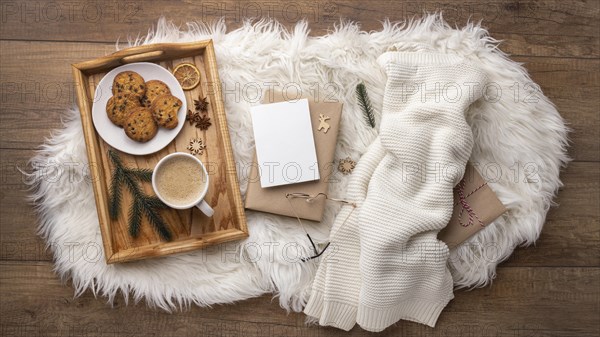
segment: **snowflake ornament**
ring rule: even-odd
[[[206,147],[201,139],[192,139],[187,147],[191,154],[195,155],[199,155],[203,154],[203,151]]]
[[[356,162],[349,157],[340,160],[338,166],[338,170],[345,175],[351,174],[356,165]]]

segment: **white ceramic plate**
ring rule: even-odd
[[[185,122],[185,116],[187,109],[186,99],[182,88],[174,76],[166,69],[158,65],[151,63],[141,62],[121,66],[112,70],[104,76],[96,88],[92,112],[92,117],[95,128],[102,139],[112,147],[123,152],[134,155],[146,155],[159,151],[168,145],[177,135],[181,130]],[[144,143],[134,141],[126,135],[124,129],[113,124],[108,117],[106,110],[106,105],[109,99],[112,95],[112,85],[114,77],[119,73],[125,71],[134,71],[141,75],[145,81],[154,80],[160,80],[167,84],[172,94],[177,97],[182,101],[182,105],[178,113],[179,124],[173,129],[168,129],[160,127],[155,137],[149,141]]]

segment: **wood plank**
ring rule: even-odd
[[[1,39],[27,40],[79,41],[113,42],[144,34],[164,15],[178,25],[195,20],[210,22],[223,17],[231,29],[239,27],[245,17],[273,17],[289,28],[305,18],[311,27],[311,34],[322,35],[342,18],[350,18],[361,23],[365,30],[380,29],[382,19],[400,20],[430,12],[442,11],[449,24],[463,26],[469,19],[475,22],[481,20],[492,34],[500,33],[513,35],[508,48],[509,53],[543,56],[557,56],[547,54],[556,52],[573,57],[598,57],[598,40],[583,38],[598,37],[598,23],[596,19],[599,9],[598,1],[571,1],[549,0],[542,2],[531,0],[512,1],[502,0],[489,3],[479,3],[468,0],[385,1],[356,1],[298,0],[281,6],[270,0],[258,0],[250,2],[237,0],[190,2],[182,0],[129,1],[107,2],[74,2],[67,0],[22,0],[2,2],[2,22]],[[576,37],[575,41],[567,37]],[[561,48],[552,48],[558,44]]]
[[[60,127],[60,119],[66,108],[76,105],[74,86],[71,76],[70,64],[76,62],[111,53],[114,49],[113,45],[106,44],[0,41],[0,81],[3,85],[0,103],[0,108],[3,112],[0,116],[0,148],[36,148],[49,134],[49,130]],[[600,137],[600,117],[597,112],[600,101],[599,88],[600,61],[578,59],[515,57],[516,61],[525,63],[534,81],[538,83],[543,91],[555,104],[574,132],[570,134],[573,145],[569,152],[575,160],[600,161],[600,146],[596,140]],[[25,73],[21,69],[29,69]]]
[[[0,104],[0,147],[7,148],[36,148],[49,135],[51,130],[61,127],[66,109],[76,107],[76,88],[71,71],[71,64],[79,61],[91,59],[114,52],[114,44],[93,44],[81,45],[77,44],[21,42],[12,42],[0,41],[0,83],[1,87]]]
[[[505,33],[501,31],[496,32],[492,31],[491,36],[501,41],[500,48],[506,53],[517,56],[563,57],[570,58],[597,58],[600,54],[599,49],[598,36],[556,36],[523,32],[521,33]]]
[[[46,249],[46,244],[36,233],[38,222],[38,218],[33,206],[28,200],[27,187],[24,183],[25,177],[21,174],[20,169],[32,171],[28,168],[28,161],[34,154],[34,150],[10,150],[0,149],[0,205],[0,258],[20,260],[52,260],[52,256]]]
[[[572,131],[569,136],[571,143],[569,154],[574,160],[596,161],[600,160],[600,117],[599,111],[600,103],[600,59],[590,60],[540,58],[514,57],[515,61],[524,63],[533,81],[539,85],[542,91],[554,104]]]
[[[344,336],[348,334],[340,330],[303,325],[305,315],[298,313],[287,314],[268,296],[243,301],[234,305],[220,305],[210,309],[193,307],[189,310],[172,314],[146,308],[144,303],[126,306],[119,294],[113,308],[105,304],[104,298],[96,298],[88,291],[78,298],[73,298],[73,289],[68,285],[63,285],[52,272],[50,263],[4,263],[0,263],[0,293],[3,299],[0,318],[3,335],[67,335],[103,336],[110,335],[147,336],[150,331],[161,336],[182,336],[222,334],[229,336]],[[493,286],[471,291],[459,291],[440,317],[435,329],[405,321],[400,322],[386,330],[383,335],[422,336],[578,336],[597,336],[600,328],[598,319],[599,310],[600,268],[502,268]],[[349,335],[368,336],[373,335],[355,326]]]
[[[597,253],[597,248],[600,244],[600,181],[600,163],[592,162],[572,162],[562,174],[562,178],[565,185],[559,192],[557,202],[561,206],[551,209],[541,236],[535,247],[517,249],[511,258],[503,264],[510,266],[600,266],[600,257]],[[2,185],[0,192],[3,207],[0,211],[0,260],[50,260],[50,255],[44,251],[44,243],[34,234],[38,221],[32,206],[24,202],[26,194],[21,174],[16,167],[28,169],[27,162],[34,152],[30,150],[14,150],[0,149],[0,158],[2,158]]]
[[[559,207],[553,207],[549,212],[540,237],[534,246],[516,249],[509,259],[502,264],[508,266],[600,266],[600,256],[598,252],[600,241],[600,164],[588,162],[572,162],[561,175],[564,185],[560,190],[556,202]],[[586,261],[584,265],[580,263]]]

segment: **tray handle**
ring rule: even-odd
[[[130,63],[141,62],[152,61],[162,57],[165,51],[159,50],[155,51],[153,51],[134,55],[124,56],[121,59],[121,63],[126,64]]]

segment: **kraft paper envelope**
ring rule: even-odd
[[[253,210],[294,217],[294,211],[291,207],[286,197],[286,193],[306,193],[314,196],[320,193],[327,193],[329,181],[333,179],[334,157],[342,109],[342,103],[318,101],[308,97],[309,107],[320,178],[319,180],[286,185],[262,188],[255,154],[248,176],[248,185],[245,202],[245,208]],[[318,198],[309,203],[305,199],[292,197],[291,201],[296,212],[300,218],[315,221],[321,221],[324,211],[326,199]],[[286,101],[280,92],[267,91],[262,98],[264,104]],[[318,131],[321,114],[329,118],[326,122],[329,126],[328,132]]]
[[[468,239],[496,219],[506,211],[505,206],[499,200],[494,192],[487,184],[483,178],[472,165],[468,162],[463,179],[454,190],[454,207],[451,219],[447,226],[438,234],[438,239],[446,243],[450,249],[455,247]]]

